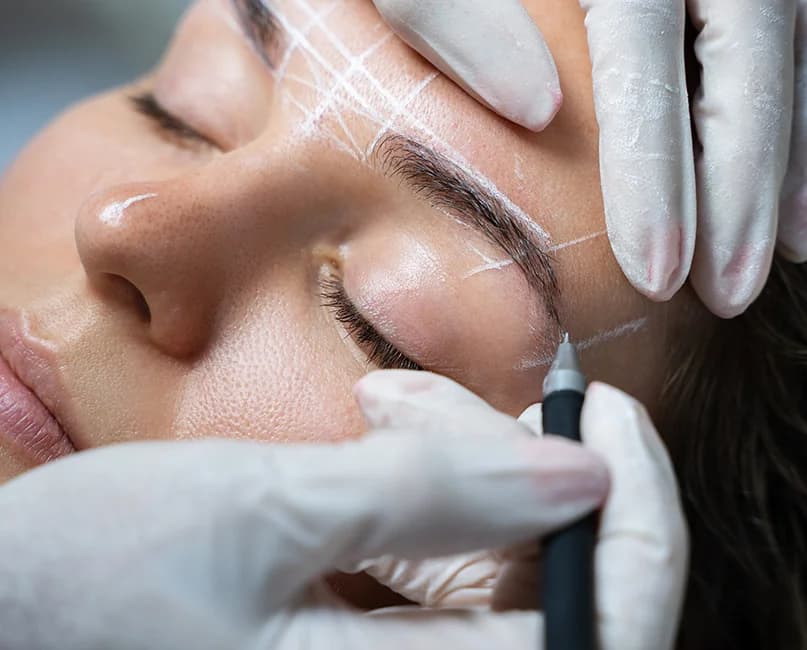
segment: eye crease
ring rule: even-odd
[[[355,342],[366,354],[369,362],[378,366],[383,369],[423,370],[424,368],[406,356],[393,345],[386,340],[376,329],[359,311],[347,294],[341,280],[331,275],[322,279],[321,290],[322,305],[332,310],[334,316],[339,323],[343,325]]]
[[[135,112],[149,119],[152,123],[163,136],[170,136],[171,141],[181,145],[198,145],[202,144],[214,147],[220,148],[217,144],[163,107],[152,92],[148,91],[128,97]]]

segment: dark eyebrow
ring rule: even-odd
[[[442,209],[478,230],[490,241],[506,253],[523,272],[529,285],[541,298],[555,324],[560,328],[558,304],[560,293],[551,255],[522,222],[522,218],[450,160],[418,142],[399,134],[386,135],[371,152],[380,168],[387,176],[399,178],[417,194],[423,197],[435,208]]]
[[[274,68],[274,62],[282,44],[282,35],[283,31],[278,17],[263,0],[231,0],[239,20],[240,25],[246,37],[261,58],[270,68]]]

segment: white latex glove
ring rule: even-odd
[[[758,295],[767,279],[777,236],[779,196],[787,166],[793,107],[795,0],[579,0],[584,10],[593,70],[595,108],[600,130],[600,167],[608,235],[616,257],[629,281],[641,292],[656,300],[669,300],[692,273],[692,283],[704,303],[719,316],[731,317],[743,312]],[[518,0],[373,0],[393,30],[438,67],[502,116],[538,131],[549,123],[561,102],[555,65],[541,35]],[[801,81],[796,132],[796,165],[790,195],[796,197],[796,218],[786,209],[780,236],[782,248],[800,260],[807,259],[807,201],[805,197],[807,126],[807,93]],[[684,63],[684,30],[687,13],[699,31],[695,52],[703,67],[702,82],[690,119]],[[690,123],[694,122],[703,151],[694,152]],[[799,44],[803,66],[805,42]]]
[[[795,105],[791,143],[790,163],[784,185],[778,236],[780,252],[789,260],[800,263],[807,262],[807,0],[799,0],[796,33],[796,46]]]
[[[321,577],[336,566],[354,564],[364,558],[388,554],[415,559],[500,547],[539,537],[582,516],[603,501],[608,488],[607,469],[595,453],[573,444],[528,436],[431,436],[405,426],[376,431],[359,441],[327,446],[282,446],[243,441],[211,441],[127,444],[80,453],[27,473],[0,488],[0,647],[18,650],[247,649],[252,650],[475,649],[534,647],[541,628],[535,612],[431,611],[420,608],[391,609],[369,615],[348,607],[324,587]],[[455,413],[455,430],[462,421],[478,430],[512,423],[491,409],[467,415]]]
[[[585,445],[605,458],[611,474],[611,491],[601,516],[595,560],[596,601],[602,650],[666,650],[673,647],[684,593],[688,554],[688,538],[672,467],[664,447],[643,407],[630,397],[606,385],[595,383],[588,388],[580,424]],[[494,410],[481,399],[448,379],[426,373],[388,371],[370,374],[356,386],[356,395],[370,426],[412,429],[434,438],[446,437],[467,442],[476,438],[505,440],[521,438],[526,428],[541,436],[541,404],[528,408],[517,421]],[[416,561],[398,559],[390,555],[359,563],[358,567],[411,600],[433,607],[501,607],[533,604],[538,588],[537,546],[534,542],[505,551],[491,550]]]

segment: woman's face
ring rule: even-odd
[[[670,316],[682,307],[649,303],[630,288],[613,260],[604,231],[590,74],[582,17],[575,2],[527,1],[556,58],[566,101],[550,129],[536,135],[504,122],[469,98],[390,34],[367,0],[276,0],[274,16],[249,0],[201,0],[189,11],[157,71],[137,83],[82,104],[59,119],[34,141],[0,183],[0,344],[21,337],[46,366],[47,402],[79,448],[142,438],[245,437],[272,441],[335,440],[361,434],[363,426],[351,394],[351,385],[371,367],[422,367],[462,382],[500,409],[514,414],[541,397],[541,382],[562,329],[581,342],[587,372],[652,402],[656,395]],[[0,438],[0,481],[39,461]]]

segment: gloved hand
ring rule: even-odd
[[[320,577],[334,567],[354,564],[363,558],[391,554],[411,560],[503,547],[544,534],[582,515],[602,499],[608,484],[606,470],[594,453],[562,441],[530,438],[519,424],[487,407],[446,419],[448,435],[433,435],[391,422],[359,441],[336,446],[276,446],[240,441],[132,444],[85,452],[31,472],[0,488],[0,516],[9,524],[0,529],[0,647],[26,648],[273,648],[448,648],[533,647],[540,634],[540,617],[524,611],[393,609],[364,614],[345,605],[324,588]],[[601,408],[619,407],[627,429],[611,411],[600,433],[618,454],[631,458],[632,487],[662,487],[643,496],[654,504],[671,508],[645,539],[643,523],[636,520],[637,542],[614,530],[597,554],[622,557],[612,568],[617,574],[631,567],[623,553],[640,547],[648,556],[641,579],[651,595],[660,616],[674,629],[682,577],[680,538],[674,492],[655,456],[659,450],[629,423],[637,413],[624,402],[605,400]],[[605,620],[603,632],[627,622],[620,601],[609,604],[619,615]],[[626,609],[642,623],[650,606],[644,599]],[[651,560],[661,551],[669,563],[661,568]],[[492,427],[508,427],[498,434],[484,428],[483,419]],[[648,444],[653,457],[633,449]],[[632,518],[618,517],[613,521],[634,526]],[[473,425],[472,435],[456,435],[460,431]],[[373,383],[373,377],[363,381],[360,393]],[[595,410],[586,417],[606,420]]]
[[[795,104],[791,139],[790,160],[782,194],[782,202],[778,236],[780,252],[789,260],[800,263],[807,262],[807,0],[798,0],[795,54],[796,73],[795,78]]]
[[[581,430],[585,445],[605,459],[611,474],[610,494],[601,515],[595,558],[596,606],[602,650],[668,650],[674,646],[686,580],[688,552],[688,537],[672,467],[664,447],[643,407],[624,393],[598,382],[588,388],[581,419]],[[496,609],[532,605],[539,590],[537,546],[534,542],[507,549],[483,550],[441,558],[411,561],[387,556],[361,562],[357,567],[411,600],[435,608],[458,607],[492,607]],[[527,409],[517,422],[495,411],[480,398],[455,383],[433,374],[386,370],[366,376],[356,387],[356,395],[370,426],[418,430],[421,435],[452,438],[463,444],[478,437],[499,439],[520,438],[523,426],[542,436],[540,403]]]
[[[429,436],[407,426],[377,429],[362,440],[336,445],[273,445],[243,441],[208,441],[128,444],[83,452],[31,471],[0,488],[0,645],[15,650],[81,649],[320,649],[503,648],[533,647],[540,630],[537,615],[527,612],[394,610],[367,615],[345,605],[326,589],[321,577],[337,566],[388,553],[415,559],[503,546],[543,535],[584,515],[604,500],[608,487],[607,469],[596,454],[580,446],[526,435],[476,437]],[[490,426],[516,425],[489,408],[484,419]],[[468,417],[455,412],[455,428]]]
[[[767,279],[777,236],[779,196],[787,167],[793,108],[795,0],[579,0],[584,10],[593,70],[595,108],[600,130],[600,169],[608,235],[616,257],[628,279],[639,291],[656,300],[670,299],[692,273],[692,283],[704,303],[719,316],[731,317],[743,312],[758,295]],[[537,131],[549,124],[560,103],[559,83],[551,55],[519,0],[462,0],[373,0],[392,28],[438,67],[501,115]],[[807,85],[803,84],[807,32],[800,32],[794,160],[779,237],[782,250],[798,261],[807,260],[807,173],[804,156],[807,146]],[[684,64],[684,30],[687,13],[699,32],[695,52],[703,68],[701,85],[690,116]],[[690,122],[694,124],[703,148],[699,153],[694,150]],[[797,0],[802,14],[807,10],[807,1]]]

